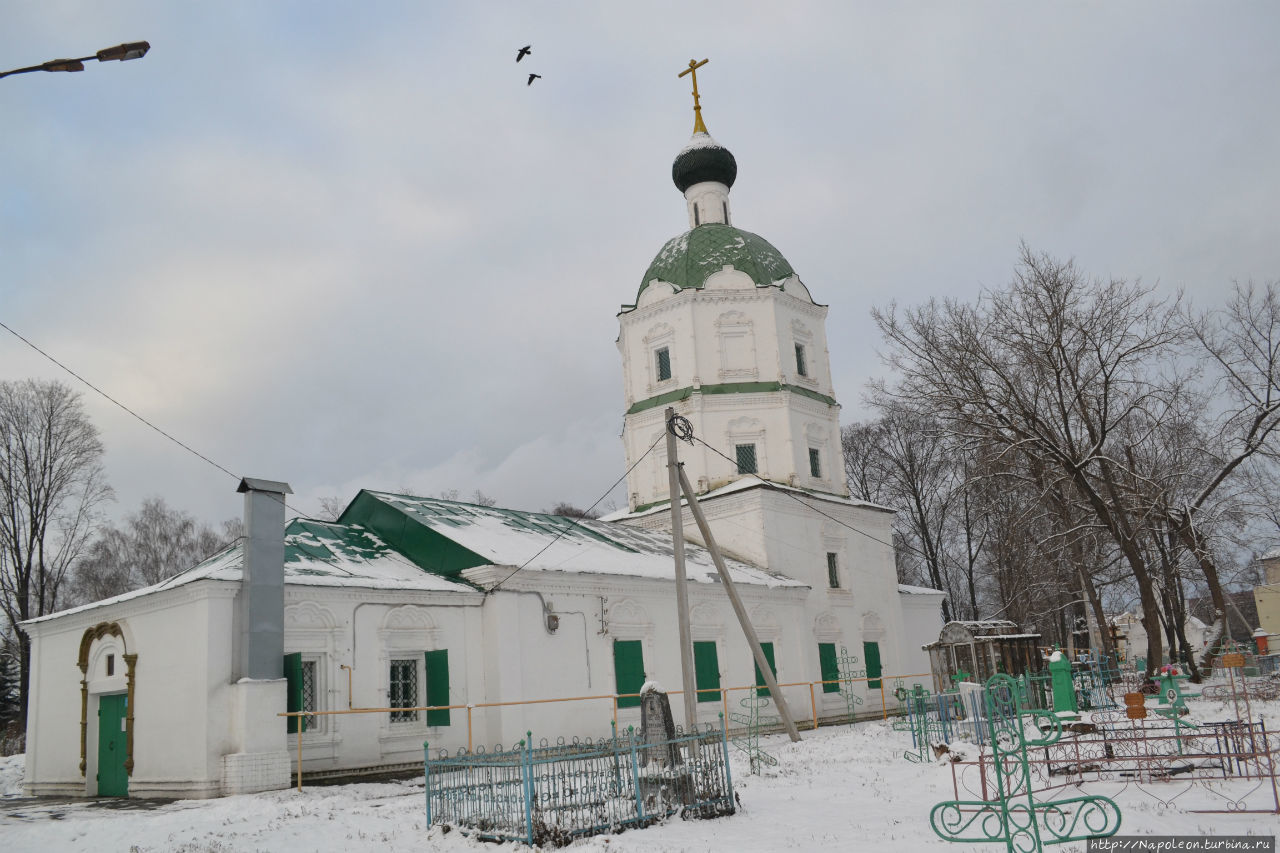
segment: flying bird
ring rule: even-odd
[[[517,55],[516,61],[519,62],[527,55],[531,54],[531,45],[526,45],[520,49]]]
[[[534,73],[530,73],[528,78],[527,85],[531,85],[535,79],[541,79],[541,75]]]

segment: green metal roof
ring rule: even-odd
[[[724,224],[707,222],[667,242],[647,269],[641,284],[640,293],[655,278],[682,289],[703,287],[707,278],[727,265],[747,274],[758,286],[771,285],[796,273],[778,250],[762,237]]]

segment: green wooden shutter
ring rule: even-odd
[[[823,682],[823,693],[840,692],[839,675],[836,652],[834,643],[818,643],[821,678]]]
[[[285,677],[287,681],[287,700],[286,711],[291,712],[304,711],[302,661],[301,653],[285,654],[283,659]],[[287,733],[297,733],[300,725],[305,732],[305,719],[301,717],[287,717]]]
[[[878,642],[864,642],[863,646],[866,663],[866,672],[869,679],[868,684],[869,689],[878,689],[882,686],[879,677],[882,673],[880,653]]]
[[[640,696],[624,696],[620,694],[638,694],[645,681],[645,674],[643,662],[642,640],[614,640],[615,690],[619,695],[618,708],[638,707],[640,703]]]
[[[426,688],[426,706],[449,706],[449,673],[447,649],[425,652]],[[426,721],[428,726],[450,726],[450,709],[426,711]]]
[[[715,641],[703,641],[693,643],[697,697],[697,702],[715,702],[720,701],[720,676],[719,672],[717,647]]]
[[[760,645],[765,657],[769,664],[770,669],[776,681],[777,675],[777,670],[775,661],[774,650],[772,642],[761,642]],[[757,664],[754,664],[756,683],[758,688],[757,692],[757,696],[762,697],[768,697],[770,694],[762,674]]]

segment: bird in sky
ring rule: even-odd
[[[535,79],[541,79],[541,75],[534,73],[530,73],[528,78],[527,85],[531,85]]]
[[[531,54],[531,45],[527,45],[519,49],[516,59],[517,62],[519,62],[527,55]]]

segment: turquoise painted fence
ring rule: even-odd
[[[467,831],[485,840],[517,840],[531,845],[562,846],[578,838],[646,825],[678,812],[684,816],[705,818],[733,814],[735,809],[724,720],[720,725],[658,743],[643,741],[633,729],[614,737],[593,740],[534,744],[531,736],[506,750],[430,754],[429,745],[424,744],[427,824],[443,824]]]

